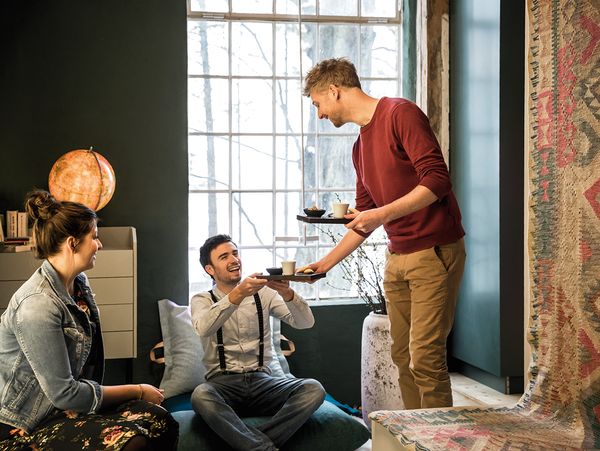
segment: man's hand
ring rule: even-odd
[[[267,285],[268,281],[263,279],[259,279],[254,276],[262,274],[260,273],[254,273],[241,281],[229,294],[229,301],[234,304],[239,305],[243,299],[249,296],[252,296],[260,290],[263,286]]]
[[[289,287],[289,281],[285,280],[272,280],[267,282],[267,286],[273,289],[278,292],[285,302],[288,302],[292,300],[294,296],[294,290]]]
[[[324,263],[320,260],[321,261],[314,262],[296,269],[296,273],[299,274],[303,273],[306,269],[312,269],[314,273],[320,273],[327,272],[330,268]],[[316,279],[314,280],[308,280],[304,283],[308,283],[311,284],[317,281]]]
[[[385,214],[383,208],[377,208],[368,210],[354,214],[345,215],[346,218],[353,218],[353,220],[345,225],[346,228],[351,230],[358,231],[365,233],[370,233],[385,222]]]

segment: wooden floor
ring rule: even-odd
[[[457,373],[451,373],[454,406],[483,406],[514,405],[520,399],[521,395],[505,395],[491,388]],[[371,451],[371,442],[370,440],[355,451]]]

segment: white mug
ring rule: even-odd
[[[288,261],[283,261],[281,262],[282,270],[282,274],[285,275],[294,275],[295,273],[295,267],[296,263],[295,260],[286,260]]]
[[[332,205],[333,217],[336,218],[343,218],[346,213],[347,215],[349,204],[347,203],[333,203]]]

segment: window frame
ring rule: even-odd
[[[187,22],[202,21],[227,22],[229,46],[228,65],[228,75],[192,74],[188,73],[188,79],[220,79],[227,80],[229,92],[229,132],[192,131],[188,127],[188,137],[197,136],[220,136],[228,139],[228,188],[189,188],[188,194],[215,194],[226,195],[229,200],[228,210],[229,230],[217,233],[228,233],[233,236],[234,224],[233,205],[237,196],[244,194],[270,194],[273,206],[272,229],[276,233],[276,218],[277,194],[300,194],[302,205],[306,205],[307,192],[312,193],[318,200],[323,193],[354,192],[354,187],[321,187],[318,180],[314,189],[306,189],[304,164],[307,145],[306,137],[314,133],[305,131],[304,110],[306,102],[305,97],[301,102],[301,133],[278,132],[275,126],[275,112],[273,116],[273,126],[272,133],[232,132],[232,88],[233,80],[270,80],[275,92],[277,80],[290,80],[303,82],[303,74],[306,70],[300,61],[300,74],[292,76],[277,75],[275,69],[271,76],[233,75],[231,65],[231,27],[234,22],[259,22],[272,24],[275,35],[277,23],[298,23],[300,27],[304,23],[316,23],[318,31],[323,24],[341,25],[346,24],[359,26],[359,37],[362,26],[396,26],[398,39],[396,55],[397,77],[375,77],[361,76],[361,82],[374,81],[387,81],[396,82],[398,95],[402,95],[402,66],[403,60],[401,2],[396,1],[396,17],[328,16],[313,14],[292,15],[284,14],[258,14],[191,11],[191,0],[187,1],[188,15]],[[234,137],[248,137],[272,137],[275,153],[277,138],[297,137],[300,141],[301,147],[300,159],[302,182],[300,188],[278,188],[275,182],[277,160],[274,153],[272,160],[273,167],[271,189],[253,189],[233,188],[233,155]],[[240,251],[258,249],[271,251],[274,266],[278,249],[298,249],[305,246],[314,246],[316,255],[333,247],[333,244],[323,244],[318,235],[309,235],[308,224],[302,227],[303,233],[299,236],[273,236],[272,242],[261,244],[248,244],[238,243]],[[332,137],[356,137],[358,132],[354,130],[339,133],[320,131],[318,125],[314,132],[315,138]],[[341,299],[320,296],[318,284],[315,284],[315,300]],[[320,174],[320,158],[316,157],[316,174]],[[198,247],[192,247],[188,242],[188,250],[191,256],[193,251],[198,252]],[[359,68],[361,55],[359,38],[358,61],[353,61]],[[273,112],[277,110],[277,99],[272,96]],[[192,286],[194,278],[190,273],[190,291],[196,291]],[[358,15],[360,13],[362,0],[357,0]],[[385,239],[376,241],[378,245],[385,246]],[[295,213],[288,220],[296,221]],[[318,157],[319,151],[318,145],[314,151]],[[228,6],[231,12],[231,0]],[[313,108],[309,101],[309,108]],[[319,32],[317,31],[317,44]]]

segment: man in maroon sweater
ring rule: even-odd
[[[320,119],[329,119],[337,128],[350,121],[360,126],[360,133],[353,147],[352,157],[357,176],[356,189],[356,212],[345,217],[354,219],[346,225],[349,230],[338,244],[322,259],[307,266],[318,272],[326,272],[355,250],[375,228],[383,225],[389,238],[384,275],[384,284],[393,341],[391,355],[399,370],[399,381],[405,408],[410,409],[452,406],[452,394],[446,359],[446,341],[453,323],[456,300],[465,262],[464,235],[458,203],[453,193],[448,171],[437,140],[424,113],[411,101],[399,98],[374,98],[363,92],[354,65],[346,59],[328,59],[320,62],[306,74],[304,94],[310,97]]]

